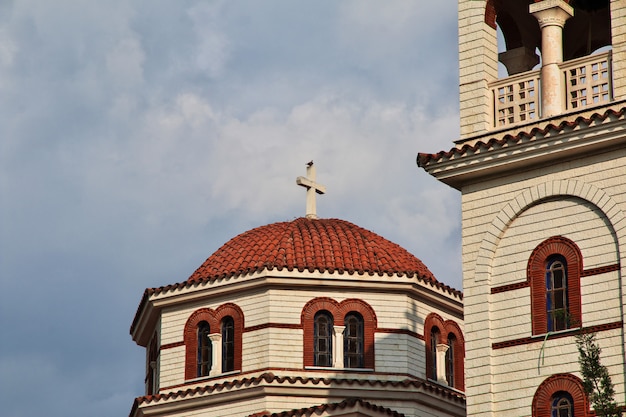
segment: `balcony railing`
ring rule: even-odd
[[[612,87],[611,50],[565,62],[559,65],[563,75],[563,111],[573,111],[608,103],[612,101]],[[499,128],[532,121],[541,118],[540,93],[540,70],[534,70],[496,81],[490,85],[493,97],[494,121],[494,127]]]

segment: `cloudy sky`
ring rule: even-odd
[[[0,323],[0,402],[3,416],[127,416],[135,396],[143,394],[144,352],[129,337],[129,327],[144,289],[183,281],[215,250],[232,237],[250,228],[305,215],[305,191],[294,183],[311,158],[316,164],[318,181],[327,186],[327,194],[318,198],[318,215],[346,219],[402,245],[425,262],[440,281],[461,289],[459,193],[434,180],[415,165],[416,153],[449,149],[458,134],[456,1],[396,0],[243,0],[231,1],[169,0],[0,0]]]

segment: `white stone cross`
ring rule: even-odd
[[[326,192],[326,187],[315,182],[316,176],[316,171],[312,161],[307,164],[307,177],[303,177],[301,176],[297,177],[296,182],[299,185],[307,188],[306,207],[306,218],[313,219],[317,219],[316,208],[316,193],[323,194]]]

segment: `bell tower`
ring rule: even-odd
[[[626,52],[626,25],[621,14],[626,6],[620,1],[598,0],[546,0],[533,2],[528,0],[510,0],[464,1],[459,2],[459,32],[461,135],[465,138],[515,125],[525,124],[539,119],[608,103],[625,97],[626,71],[621,64]],[[498,62],[503,63],[509,77],[498,79]],[[498,28],[501,34],[502,52],[498,53]]]
[[[624,378],[626,374],[624,345],[626,248],[626,0],[459,0],[460,136],[449,151],[419,154],[417,164],[437,179],[461,192],[464,299],[466,339],[466,391],[468,416],[593,416],[593,407],[583,389],[574,337],[580,331],[595,332],[602,351],[601,362],[607,367],[615,387],[615,400],[622,406],[626,404]]]

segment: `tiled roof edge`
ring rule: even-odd
[[[214,282],[220,280],[240,277],[252,273],[259,273],[276,269],[280,271],[286,269],[291,272],[294,268],[290,269],[284,268],[258,268],[260,269],[249,270],[209,277],[191,282],[186,281],[154,288],[147,288],[144,292],[141,300],[130,328],[130,333],[132,334],[139,320],[140,313],[151,295],[165,293],[179,289],[183,289],[192,287],[209,282]],[[333,273],[337,272],[341,275],[346,272],[350,275],[357,273],[361,275],[367,274],[371,276],[377,275],[382,276],[386,275],[390,277],[396,275],[400,277],[405,276],[409,278],[415,277],[422,282],[447,292],[452,295],[458,297],[461,301],[463,298],[463,292],[440,282],[431,280],[421,276],[417,272],[391,273],[380,272],[378,273],[352,270],[350,271],[339,269],[332,271],[329,269],[322,270],[318,269],[306,269],[310,272],[316,271],[320,273],[329,272]],[[303,272],[303,269],[297,272]]]
[[[387,415],[395,417],[406,417],[405,415],[386,407],[379,406],[358,398],[349,398],[337,403],[327,403],[305,408],[289,410],[277,413],[272,413],[268,411],[265,411],[249,415],[248,417],[298,417],[316,415],[323,413],[328,410],[340,410],[359,405],[369,410],[381,412]]]
[[[154,401],[182,398],[192,395],[205,393],[228,388],[238,388],[242,386],[256,385],[264,381],[267,383],[275,382],[282,383],[287,382],[291,384],[298,382],[305,384],[311,383],[316,385],[322,383],[327,385],[334,384],[338,384],[379,386],[406,387],[412,386],[416,388],[423,388],[427,391],[437,393],[455,401],[465,402],[465,395],[454,390],[427,381],[415,379],[406,379],[402,381],[391,381],[369,380],[337,378],[330,378],[293,376],[277,376],[270,372],[266,372],[256,377],[246,377],[220,383],[192,388],[161,394],[148,395],[136,398],[130,416],[132,416],[140,404],[148,404]]]
[[[544,128],[536,127],[532,128],[529,132],[521,131],[515,135],[507,134],[501,139],[497,139],[493,137],[486,141],[480,140],[472,145],[465,144],[459,148],[455,147],[447,151],[441,151],[435,154],[425,153],[418,153],[417,162],[418,166],[422,168],[426,167],[430,163],[437,162],[443,159],[448,159],[454,156],[463,156],[469,151],[475,152],[480,149],[488,150],[497,145],[503,145],[508,142],[518,142],[524,138],[532,138],[538,135],[545,135],[551,131],[560,132],[568,128],[574,128],[583,124],[589,125],[595,121],[603,121],[612,116],[619,118],[623,116],[626,112],[626,107],[623,107],[618,110],[608,109],[602,114],[598,113],[594,113],[588,117],[578,116],[572,121],[565,120],[556,125],[552,123],[548,123]]]

